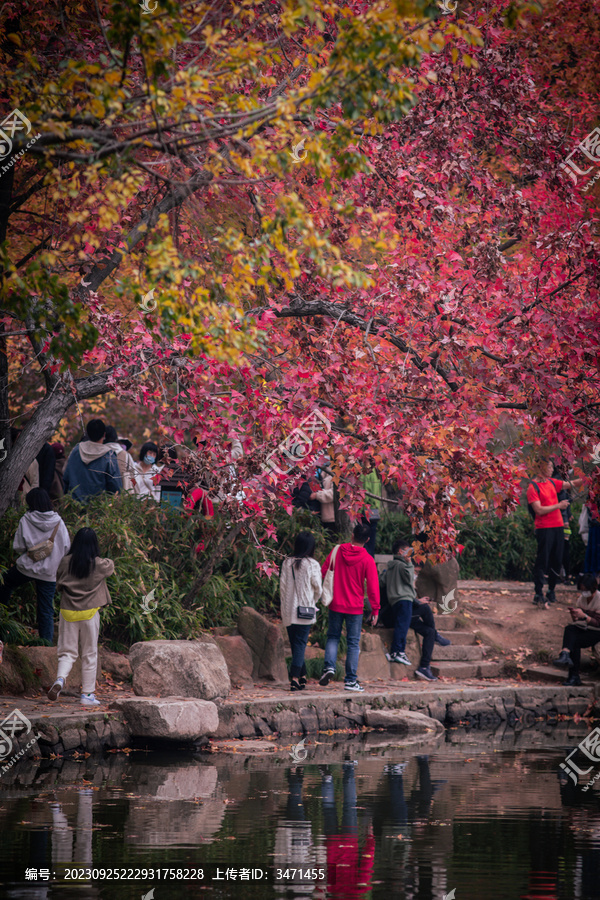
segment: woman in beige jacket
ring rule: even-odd
[[[95,697],[95,691],[100,621],[99,610],[112,602],[105,579],[114,573],[114,564],[112,560],[99,557],[99,547],[96,533],[90,528],[82,528],[76,534],[69,554],[64,557],[59,565],[57,575],[57,588],[61,596],[60,604],[57,678],[48,693],[49,700],[56,700],[60,694],[81,648],[82,678],[81,704],[85,706],[97,706],[101,704]]]
[[[322,467],[317,467],[317,476],[322,486],[321,490],[311,493],[310,499],[319,501],[321,505],[320,514],[322,523],[327,530],[332,534],[336,534],[335,521],[334,490],[334,480],[332,475]]]

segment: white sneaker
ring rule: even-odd
[[[82,693],[80,701],[81,705],[92,707],[101,705],[101,702],[95,698],[95,693],[88,694]]]
[[[356,681],[349,683],[345,683],[345,690],[356,692],[364,692],[364,688],[357,679]]]
[[[49,690],[47,694],[48,698],[53,701],[57,700],[64,686],[65,679],[62,677],[57,677],[51,688]]]
[[[402,664],[407,666],[411,666],[412,664],[410,660],[404,652],[396,652],[390,656],[390,662]]]

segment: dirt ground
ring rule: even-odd
[[[559,585],[556,589],[557,602],[546,610],[534,606],[532,585],[518,582],[500,583],[493,585],[483,582],[460,582],[459,601],[455,616],[464,622],[464,627],[477,633],[481,642],[502,653],[507,661],[511,660],[518,664],[547,662],[557,655],[562,646],[563,627],[571,622],[567,607],[574,605],[578,594],[575,588]],[[590,660],[591,652],[583,650],[582,659]]]

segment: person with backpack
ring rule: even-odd
[[[43,488],[34,488],[25,495],[28,511],[21,517],[13,542],[14,550],[20,554],[15,565],[3,574],[3,581],[0,587],[0,604],[7,604],[13,590],[30,581],[35,583],[37,598],[37,620],[39,637],[51,643],[54,635],[54,599],[57,571],[60,562],[69,549],[70,541],[68,531],[61,517],[54,509],[49,494]]]
[[[370,526],[362,524],[355,525],[352,542],[338,545],[331,551],[322,567],[322,575],[325,580],[331,566],[333,573],[333,597],[329,606],[329,621],[323,672],[319,684],[325,687],[335,675],[338,647],[345,619],[347,638],[347,652],[345,664],[345,690],[359,692],[365,691],[357,677],[364,604],[364,594],[365,582],[372,611],[370,625],[376,625],[380,606],[379,580],[375,560],[364,548],[371,536]]]
[[[556,602],[555,587],[560,575],[563,557],[564,541],[564,525],[561,511],[569,506],[569,500],[558,501],[558,493],[563,490],[578,488],[583,484],[581,478],[568,481],[551,478],[554,467],[552,459],[542,458],[538,462],[538,480],[532,480],[527,490],[528,508],[535,521],[535,531],[537,543],[537,553],[534,568],[534,584],[535,592],[533,602],[537,607],[548,608],[548,604]],[[548,591],[545,599],[543,593],[543,585],[546,574],[548,578]]]
[[[70,552],[60,563],[57,574],[57,587],[61,595],[60,605],[57,678],[48,692],[48,698],[53,701],[58,699],[67,678],[80,652],[82,664],[81,704],[90,707],[99,706],[100,702],[95,697],[95,691],[100,621],[99,609],[109,605],[111,600],[106,581],[114,572],[114,561],[100,557],[97,535],[92,528],[82,528],[76,533]]]
[[[295,540],[293,555],[286,557],[282,564],[280,574],[280,598],[282,622],[286,626],[292,652],[292,659],[290,669],[290,688],[292,692],[303,690],[306,685],[306,667],[304,659],[305,651],[311,627],[316,621],[317,610],[316,604],[322,593],[322,584],[321,567],[314,557],[315,545],[315,537],[311,533],[303,531],[298,534]]]

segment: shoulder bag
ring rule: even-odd
[[[333,597],[334,567],[337,554],[340,545],[336,545],[331,555],[329,567],[325,575],[321,600],[322,604],[327,607],[331,604]]]
[[[312,620],[316,618],[317,612],[316,607],[298,605],[296,608],[296,614],[299,619]],[[294,596],[296,596],[296,581],[294,569],[294,559],[292,559],[291,566],[294,583]]]
[[[27,550],[27,555],[34,561],[41,561],[50,556],[54,547],[54,541],[60,524],[60,520],[53,530],[50,538],[33,546]]]

